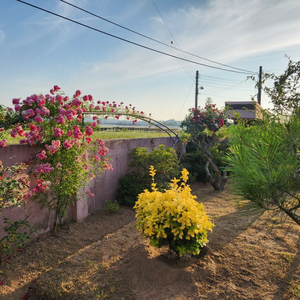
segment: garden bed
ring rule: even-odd
[[[134,213],[131,209],[123,208],[116,214],[101,212],[90,216],[80,223],[72,223],[69,227],[59,230],[57,236],[45,235],[24,248],[1,266],[0,281],[5,280],[5,285],[0,286],[1,299],[24,299],[38,300],[47,299],[122,299],[126,300],[201,299],[300,299],[300,227],[293,224],[272,225],[266,220],[273,221],[266,214],[261,217],[245,214],[243,207],[237,207],[231,194],[227,192],[217,193],[209,185],[193,184],[192,189],[204,205],[207,212],[215,222],[213,233],[209,234],[209,243],[200,256],[196,257],[186,256],[179,259],[166,248],[157,249],[150,246],[135,228]]]

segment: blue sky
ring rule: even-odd
[[[0,103],[10,106],[12,98],[19,97],[25,98],[34,93],[47,93],[55,85],[59,85],[70,97],[77,88],[85,94],[92,94],[96,100],[114,101],[134,104],[137,109],[150,113],[157,120],[175,119],[182,120],[190,107],[194,106],[195,98],[195,72],[199,69],[200,76],[199,85],[205,87],[199,93],[199,105],[203,106],[207,97],[211,97],[218,107],[224,106],[225,101],[248,101],[257,92],[252,81],[246,80],[248,75],[218,70],[182,61],[135,46],[91,30],[28,6],[15,0],[1,0],[0,7]],[[294,61],[300,60],[300,0],[294,0],[181,0],[69,0],[67,1],[119,24],[167,44],[208,59],[232,66],[256,72],[261,65],[264,70],[281,74],[287,66],[286,53]],[[214,66],[221,66],[183,53],[139,36],[78,10],[58,0],[25,0],[28,2],[98,29],[167,53]],[[269,100],[263,94],[262,107],[270,107]]]

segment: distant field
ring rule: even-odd
[[[165,132],[161,131],[125,131],[119,130],[121,131],[97,131],[94,133],[94,137],[100,139],[108,140],[109,139],[125,139],[144,138],[162,137],[166,137],[168,136]],[[6,143],[11,144],[18,144],[20,139],[23,137],[13,138],[9,135],[8,135],[4,138],[6,138],[8,142]]]

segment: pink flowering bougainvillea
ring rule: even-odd
[[[23,136],[19,144],[27,144],[31,146],[39,146],[39,150],[30,161],[32,174],[36,179],[36,185],[29,193],[41,204],[56,212],[56,219],[60,222],[65,215],[67,207],[75,201],[81,186],[84,190],[86,185],[97,173],[108,170],[112,170],[112,166],[106,156],[108,152],[103,140],[93,140],[94,128],[99,122],[98,117],[94,115],[93,120],[89,125],[82,122],[84,113],[89,112],[114,112],[116,118],[120,117],[118,114],[129,113],[133,115],[143,115],[130,106],[126,107],[120,104],[99,101],[95,104],[92,95],[82,95],[81,91],[77,90],[72,97],[65,96],[56,84],[49,94],[33,94],[22,101],[17,98],[13,99],[15,119],[20,121],[9,131],[12,137]],[[0,142],[0,147],[6,146],[6,142],[3,138]],[[88,189],[85,193],[92,197],[94,196]],[[54,231],[56,226],[55,222]]]

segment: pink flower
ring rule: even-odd
[[[52,140],[51,145],[45,145],[45,148],[49,151],[50,151],[51,154],[55,153],[58,149],[59,150],[61,144],[59,140]]]
[[[70,140],[65,140],[63,143],[63,147],[68,150],[69,149],[73,146],[73,142]]]
[[[87,190],[87,194],[91,197],[94,197],[94,193],[93,195],[90,190]]]
[[[76,97],[79,97],[81,95],[81,91],[79,90],[78,89],[75,93]]]
[[[43,106],[40,110],[41,115],[45,116],[49,116],[50,114],[50,110],[48,108],[44,107]]]
[[[56,99],[57,103],[62,104],[63,100],[63,97],[60,95],[56,95]]]
[[[53,166],[52,168],[51,165],[48,163],[44,163],[46,164],[41,164],[36,166],[35,171],[37,173],[47,173],[47,174],[54,170]]]
[[[54,85],[54,88],[53,88],[55,92],[56,92],[60,90],[60,89],[61,88],[56,85]]]
[[[93,130],[90,126],[86,126],[85,135],[89,136],[93,134]]]
[[[68,121],[69,121],[73,120],[75,115],[76,115],[76,111],[72,109],[68,109],[70,110],[66,111],[65,115]]]
[[[46,102],[44,97],[41,95],[37,100],[37,104],[39,107],[43,107],[44,106]]]
[[[41,160],[47,158],[46,153],[44,150],[42,151],[36,155],[37,158]]]
[[[77,107],[78,107],[83,103],[77,98],[76,98],[72,100],[71,105]]]
[[[74,138],[77,139],[82,139],[83,137],[83,136],[82,132],[78,131],[74,131]]]
[[[15,104],[15,111],[20,111],[20,110],[22,106],[17,104],[16,106]]]
[[[41,115],[39,114],[37,115],[36,116],[34,119],[35,122],[38,123],[38,124],[43,122],[44,121],[42,117],[41,119]]]
[[[67,133],[68,138],[69,137],[72,137],[73,135],[73,133],[70,129]]]
[[[59,116],[55,117],[55,120],[57,124],[65,124],[65,118],[61,115],[57,115]]]
[[[59,161],[56,165],[56,168],[58,168],[62,167],[62,165]]]
[[[11,137],[15,138],[15,136],[16,138],[18,134],[16,130],[12,129],[10,132]]]
[[[87,137],[86,136],[86,140],[88,144],[90,144],[92,140],[91,138]]]
[[[59,138],[63,135],[64,131],[62,129],[55,127],[54,130],[54,136],[58,138]]]
[[[12,101],[13,104],[15,105],[19,104],[20,100],[20,98],[13,98]]]
[[[60,115],[64,116],[66,112],[66,110],[64,108],[60,107],[58,108],[59,112],[59,116]]]
[[[35,112],[31,109],[26,110],[22,111],[22,116],[27,119],[30,117],[35,115]]]
[[[6,139],[2,139],[1,141],[0,139],[0,148],[6,147],[7,140]]]

